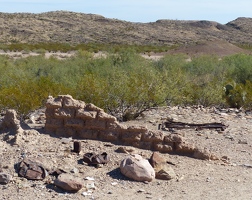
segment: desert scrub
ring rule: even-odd
[[[76,56],[62,60],[53,57],[46,59],[43,55],[18,59],[14,60],[5,56],[0,56],[0,108],[15,108],[21,113],[27,113],[31,110],[41,107],[48,95],[56,96],[59,94],[70,94],[76,99],[82,100],[88,103],[91,102],[123,120],[133,119],[140,115],[144,111],[154,106],[167,105],[189,105],[200,104],[206,106],[219,105],[228,107],[233,106],[225,95],[224,87],[233,81],[240,87],[234,87],[230,94],[238,98],[241,93],[246,93],[246,97],[243,101],[239,102],[239,106],[248,108],[252,107],[251,102],[252,98],[251,73],[251,67],[252,61],[251,56],[245,55],[237,55],[225,57],[220,60],[216,57],[212,56],[193,57],[191,62],[186,61],[186,55],[168,55],[157,61],[145,59],[138,54],[134,49],[127,48],[123,49],[118,48],[116,52],[106,54],[106,56],[95,58],[93,53],[85,50],[79,49]],[[242,86],[242,90],[238,89]]]
[[[57,84],[50,80],[50,78],[46,77],[41,77],[39,78],[34,80],[30,79],[26,80],[21,80],[16,84],[11,85],[7,87],[1,87],[0,90],[0,109],[12,108],[17,110],[20,114],[24,115],[29,113],[30,111],[38,108],[42,106],[44,102],[49,95],[55,96],[61,94],[67,93],[69,91],[64,86]]]

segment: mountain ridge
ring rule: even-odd
[[[152,45],[181,45],[195,43],[202,41],[209,41],[220,40],[229,42],[235,44],[252,44],[252,18],[240,17],[225,24],[221,24],[217,22],[204,20],[177,20],[161,19],[154,22],[143,23],[139,22],[132,22],[115,19],[106,18],[101,15],[62,11],[52,11],[38,14],[30,13],[0,13],[0,43],[67,43],[71,44],[90,43],[121,44]]]

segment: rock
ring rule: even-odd
[[[176,175],[172,167],[167,164],[166,160],[162,157],[160,153],[156,152],[154,152],[151,157],[150,159],[150,163],[154,169],[155,171],[155,176],[157,179],[168,180],[172,179],[176,177]]]
[[[20,127],[20,120],[18,120],[17,116],[17,112],[15,110],[11,109],[10,109],[8,110],[7,110],[3,120],[0,125],[0,129],[13,129],[15,131],[19,129]]]
[[[121,173],[127,177],[137,181],[148,181],[148,182],[152,181],[155,177],[155,172],[153,168],[148,161],[148,160],[142,158],[140,155],[136,154],[134,155],[129,156],[123,160],[122,161],[120,165],[120,169]]]
[[[56,180],[55,179],[54,183],[56,186],[61,188],[69,192],[76,192],[80,190],[83,186],[82,182],[78,178],[73,176],[69,174],[67,174],[63,173],[65,174],[60,174]]]
[[[11,175],[4,173],[0,173],[0,184],[7,184],[11,181],[12,177]]]
[[[63,144],[68,144],[72,141],[72,137],[68,137],[70,138],[63,138],[59,141]]]
[[[120,147],[115,151],[118,153],[125,153],[129,154],[134,152],[137,150],[133,147]]]
[[[193,157],[197,159],[208,160],[212,159],[211,158],[211,152],[210,154],[209,150],[205,149],[196,148],[194,152]]]
[[[151,157],[149,161],[150,161],[150,163],[154,169],[155,168],[157,167],[161,164],[159,163],[166,163],[166,160],[162,157],[160,153],[156,152],[154,152]]]
[[[166,164],[167,165],[163,165],[161,170],[158,170],[156,173],[156,177],[157,179],[166,180],[170,180],[175,178],[176,176],[176,175],[172,167]]]
[[[35,161],[33,161],[25,158],[19,163],[18,170],[18,175],[22,177],[24,177],[29,180],[42,180],[46,177],[48,173],[44,166],[41,164]]]

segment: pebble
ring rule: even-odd
[[[86,180],[94,181],[95,179],[92,177],[85,177],[85,181]]]
[[[146,191],[144,189],[140,189],[136,192],[141,193]]]
[[[83,192],[82,195],[83,196],[91,196],[92,194],[87,192]]]
[[[63,138],[59,141],[64,144],[68,144],[72,141],[72,137],[68,138]]]
[[[76,168],[74,168],[69,172],[77,174],[78,172],[79,174],[79,170]]]
[[[118,184],[118,182],[112,182],[111,185],[114,186]]]

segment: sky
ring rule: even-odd
[[[205,20],[214,21],[225,24],[239,17],[252,17],[252,0],[0,0],[0,12],[11,13],[21,12],[38,13],[53,11],[61,11],[59,10],[77,12],[88,14],[96,14],[101,15],[107,18],[111,18],[133,22],[154,22],[160,19],[179,20]]]

